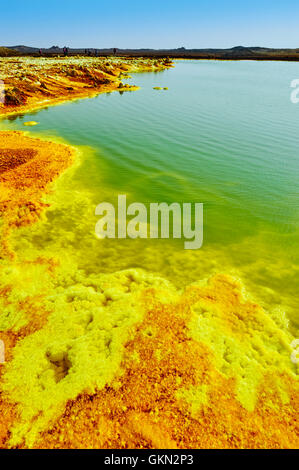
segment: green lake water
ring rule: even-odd
[[[30,130],[31,134],[62,138],[72,145],[81,146],[82,164],[64,176],[58,184],[51,208],[39,224],[16,232],[14,243],[22,255],[46,253],[75,260],[77,267],[89,274],[96,272],[111,272],[132,267],[140,267],[158,273],[180,287],[219,272],[230,274],[243,282],[249,295],[263,305],[278,321],[286,315],[295,334],[299,325],[298,304],[299,248],[298,230],[299,226],[299,104],[290,103],[291,81],[299,76],[299,63],[275,62],[259,62],[177,61],[174,68],[163,72],[134,74],[130,82],[140,86],[140,90],[134,92],[101,94],[95,98],[78,100],[22,116],[15,116],[0,122],[0,129],[24,129],[23,122],[34,120],[40,124]],[[118,194],[127,194],[129,202],[204,202],[204,246],[198,251],[184,250],[183,240],[97,240],[94,234],[96,205],[104,201],[116,203]],[[152,90],[154,86],[169,87],[167,91]]]

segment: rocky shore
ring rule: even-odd
[[[133,72],[154,71],[162,71],[172,66],[172,62],[167,59],[143,59],[79,57],[40,58],[28,57],[0,58],[0,116],[21,113],[73,99],[93,96],[99,93],[115,91],[135,91],[138,87],[127,83],[123,85],[123,80],[129,77],[129,73]]]

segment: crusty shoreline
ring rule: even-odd
[[[128,91],[134,91],[139,88],[130,84],[123,84],[122,80],[128,78],[130,73],[136,72],[159,71],[172,67],[172,62],[168,59],[160,59],[156,60],[148,59],[102,58],[82,58],[78,57],[50,58],[20,57],[16,58],[0,58],[0,78],[4,84],[0,106],[0,117],[29,112],[75,99],[97,96],[97,94],[115,91],[123,92]]]
[[[0,131],[0,213],[2,220],[2,226],[0,252],[5,251],[9,254],[8,235],[11,229],[34,223],[47,206],[42,200],[43,195],[48,192],[50,184],[67,168],[73,163],[75,157],[76,149],[71,146],[30,137],[25,132],[17,131]]]

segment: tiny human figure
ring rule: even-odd
[[[97,57],[98,53],[97,49],[95,49],[95,57]]]
[[[39,49],[39,55],[42,56],[42,49]]]
[[[114,55],[116,55],[117,49],[115,47],[113,50]]]

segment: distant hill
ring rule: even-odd
[[[0,57],[4,57],[11,56],[19,55],[18,51],[13,49],[13,48],[0,47]]]
[[[20,45],[16,46],[12,46],[14,47],[9,46],[6,48],[17,51],[20,53],[29,54],[38,52],[39,50],[38,48],[23,46],[25,45]]]
[[[251,47],[238,46],[228,49],[186,49],[182,47],[175,49],[117,49],[117,56],[127,56],[138,57],[142,56],[151,57],[163,57],[168,56],[174,58],[214,59],[231,60],[294,60],[299,61],[299,48],[295,49],[278,49],[259,47]],[[95,48],[79,48],[77,49],[69,48],[69,55],[84,54],[89,54],[94,55],[96,51],[98,55],[104,56],[113,54],[114,48],[99,49]],[[18,51],[19,54],[32,55],[39,54],[40,47],[30,47],[22,45],[5,48],[14,51]],[[63,47],[55,46],[48,48],[42,48],[42,53],[49,56],[63,54]]]

